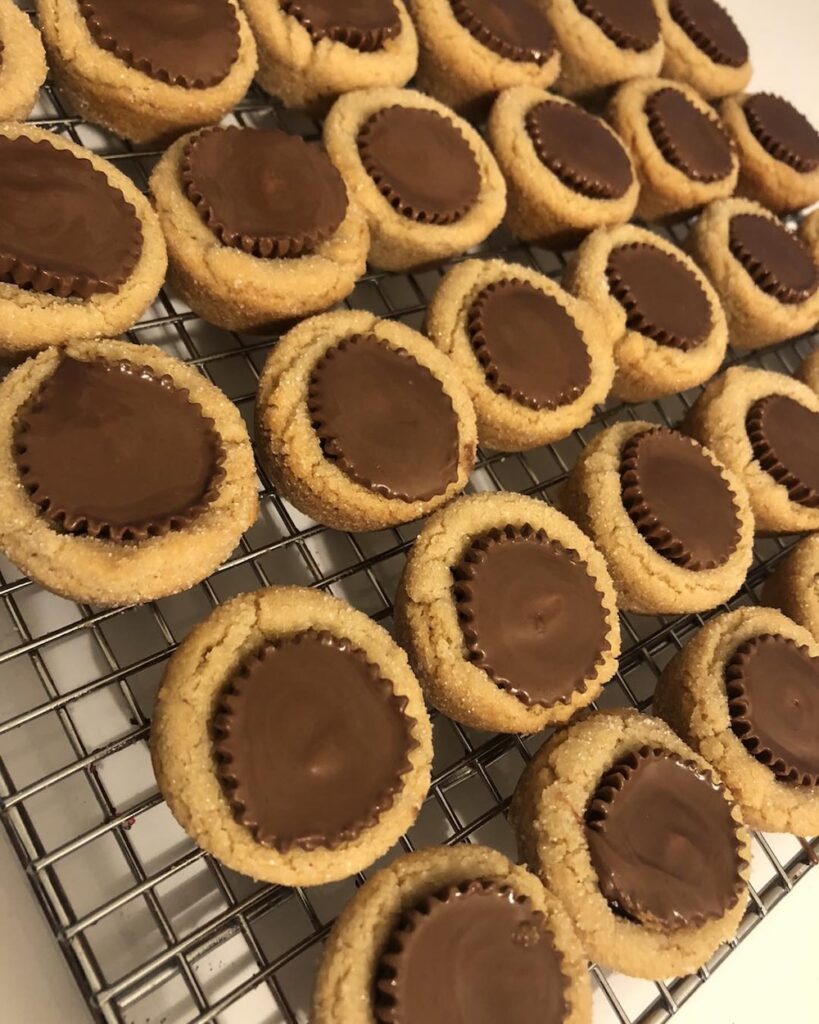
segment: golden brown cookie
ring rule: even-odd
[[[729,136],[713,109],[696,90],[679,82],[658,78],[640,78],[626,83],[619,88],[609,107],[609,118],[630,152],[640,184],[640,198],[637,208],[637,215],[646,220],[677,217],[734,192],[739,172],[739,160]]]
[[[638,977],[659,979],[691,973],[706,962],[721,943],[734,937],[746,907],[751,842],[737,802],[712,765],[688,747],[661,720],[631,711],[598,712],[555,734],[538,752],[519,781],[509,812],[522,856],[563,903],[575,923],[580,940],[589,955],[601,965]]]
[[[417,538],[407,560],[395,603],[396,631],[418,675],[429,702],[456,721],[487,731],[532,733],[568,719],[595,699],[616,670],[620,644],[615,592],[603,557],[573,523],[543,502],[517,494],[497,493],[462,497],[432,517]]]
[[[267,92],[281,99],[286,107],[304,108],[321,115],[338,95],[362,88],[404,86],[415,73],[418,59],[418,43],[414,26],[403,0],[370,0],[366,3],[350,3],[346,0],[242,0],[242,4],[255,36],[259,53],[258,81]]]
[[[819,349],[814,349],[802,362],[796,374],[797,378],[801,380],[819,394]]]
[[[752,71],[747,43],[732,17],[722,4],[714,0],[658,0],[657,4],[665,50],[662,72],[663,77],[680,81],[692,86],[707,100],[740,92],[748,84]]]
[[[256,47],[250,28],[237,0],[188,0],[183,10],[174,3],[126,4],[113,0],[35,0],[39,23],[58,88],[80,116],[135,142],[160,141],[196,127],[218,122],[244,95],[257,69]]]
[[[775,215],[758,204],[747,199],[733,198],[712,203],[698,218],[687,239],[687,247],[710,279],[720,297],[726,315],[732,347],[741,351],[760,348],[798,335],[811,329],[819,319],[819,266],[807,247]]]
[[[819,263],[819,208],[805,216],[801,222],[798,230],[801,238],[811,251],[815,262]]]
[[[107,161],[62,137],[32,126],[8,123],[0,127],[0,205],[4,210],[0,226],[0,354],[12,359],[57,343],[119,333],[131,326],[154,300],[162,284],[167,264],[165,245],[157,217],[147,200],[124,174]]]
[[[555,34],[546,15],[545,8],[534,0],[504,0],[503,4],[490,0],[413,0],[412,7],[420,42],[418,86],[467,117],[482,117],[499,91],[519,84],[549,89],[557,77],[560,69],[560,55]]]
[[[567,265],[564,286],[598,312],[607,341],[613,348],[616,370],[613,393],[625,401],[638,402],[684,391],[708,380],[723,362],[728,337],[725,318],[716,292],[690,257],[657,233],[630,224],[596,230],[583,243]]]
[[[505,90],[494,103],[488,123],[489,140],[509,186],[507,224],[522,241],[540,241],[556,248],[573,247],[582,236],[597,226],[622,223],[631,217],[637,203],[639,188],[634,168],[620,137],[603,121],[572,102],[532,86],[521,86]]]
[[[304,513],[332,528],[354,531],[373,530],[412,521],[444,504],[464,488],[474,464],[476,448],[475,414],[468,394],[454,365],[425,338],[400,322],[381,320],[364,311],[340,311],[313,317],[289,331],[271,351],[260,378],[256,407],[257,438],[262,462],[282,495]]]
[[[529,873],[488,847],[467,844],[450,847],[434,847],[398,858],[362,885],[335,923],[326,944],[318,974],[311,1017],[313,1024],[370,1024],[398,1019],[436,1024],[482,1019],[531,1024],[559,1020],[563,1024],[591,1024],[591,1000],[588,966],[570,920],[558,901]]]
[[[491,152],[475,129],[438,101],[413,90],[374,88],[347,94],[337,99],[324,124],[323,138],[329,156],[344,178],[352,201],[362,206],[371,230],[369,261],[380,269],[398,271],[457,255],[484,240],[499,224],[505,211],[506,185]]]
[[[167,665],[153,714],[151,745],[157,782],[174,816],[197,844],[230,868],[257,879],[287,885],[314,885],[345,878],[371,865],[413,824],[429,786],[432,751],[430,726],[419,687],[402,652],[382,627],[337,598],[301,587],[271,587],[234,598],[217,608],[187,636]]]
[[[733,366],[710,382],[689,411],[683,429],[711,450],[724,465],[742,479],[748,491],[757,531],[798,532],[819,529],[819,397],[806,385],[784,374],[743,366]]]
[[[807,628],[819,641],[819,534],[814,534],[797,543],[778,564],[763,586],[761,597],[762,603],[778,608],[798,624]]]
[[[350,203],[342,177],[318,146],[280,131],[234,127],[206,129],[184,136],[166,151],[151,175],[150,184],[169,252],[171,282],[192,309],[211,323],[233,331],[257,330],[276,321],[315,313],[345,298],[365,271],[369,237],[366,221],[358,205]]]
[[[639,421],[618,423],[599,432],[583,450],[569,476],[563,496],[565,510],[591,538],[609,565],[621,609],[649,614],[678,614],[708,610],[726,601],[741,587],[751,563],[754,525],[747,492],[740,478],[724,466],[710,451],[676,431]]]
[[[497,260],[468,260],[456,265],[446,274],[428,306],[425,330],[437,347],[450,357],[459,371],[475,406],[480,442],[500,451],[518,451],[530,449],[565,437],[591,420],[595,405],[603,403],[610,388],[614,370],[611,347],[593,306],[575,299],[551,279],[531,269]]]
[[[720,114],[724,125],[734,139],[740,158],[738,193],[779,212],[798,210],[811,205],[819,199],[819,132],[802,113],[784,98],[770,93],[731,95],[720,104]]]
[[[742,608],[719,616],[706,623],[664,669],[655,692],[653,709],[688,743],[715,767],[741,806],[747,825],[768,831],[812,835],[819,831],[819,644],[809,632],[776,611],[766,608]]]
[[[11,372],[0,386],[0,428],[4,455],[0,461],[0,549],[15,565],[49,590],[74,601],[105,606],[139,604],[188,589],[208,576],[234,549],[243,533],[257,517],[256,477],[251,447],[241,415],[225,396],[194,369],[151,346],[111,340],[69,342],[63,349],[50,348]]]
[[[45,55],[40,34],[31,22],[27,14],[18,7],[13,0],[0,0],[0,121],[24,120],[29,115],[36,101],[39,89],[45,79],[47,71]]]
[[[565,95],[596,96],[615,84],[632,78],[659,74],[663,60],[664,50],[656,0],[551,0],[547,5],[550,19],[558,38],[558,45],[561,52],[561,72],[557,87]]]

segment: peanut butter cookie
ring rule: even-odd
[[[819,349],[814,349],[809,355],[805,357],[798,370],[796,376],[810,387],[819,395]]]
[[[815,534],[797,543],[778,564],[763,586],[761,599],[764,604],[779,608],[790,618],[810,632],[819,641],[819,535]]]
[[[716,0],[657,0],[665,51],[662,73],[663,77],[680,81],[692,86],[707,100],[740,92],[748,84],[752,71],[747,43],[728,11]]]
[[[31,22],[27,14],[19,8],[13,0],[0,0],[0,121],[24,120],[31,112],[47,73],[45,54],[40,34]]]

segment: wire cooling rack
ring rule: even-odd
[[[314,972],[328,928],[364,877],[306,890],[258,884],[223,867],[197,849],[176,824],[156,789],[148,753],[151,708],[166,660],[189,629],[222,600],[274,582],[315,586],[345,599],[390,628],[394,591],[407,550],[420,524],[369,534],[347,536],[312,523],[278,496],[259,467],[261,516],[231,557],[210,579],[187,593],[135,609],[101,610],[51,596],[0,558],[0,810],[6,830],[95,1019],[126,1024],[275,1024],[307,1021]],[[545,738],[481,734],[434,715],[434,780],[416,825],[367,876],[399,852],[437,843],[482,842],[516,855],[504,812],[523,765]],[[596,1024],[662,1024],[815,863],[819,845],[787,836],[755,834],[750,905],[737,937],[694,976],[655,985],[592,967]],[[250,428],[257,375],[275,338],[230,334],[202,322],[167,288],[128,336],[133,342],[150,342],[194,365],[236,403]],[[673,426],[696,396],[696,391],[633,407],[611,402],[598,411],[592,423],[563,441],[520,456],[482,450],[469,489],[519,491],[549,501],[584,444],[600,429],[619,419],[638,418]],[[620,670],[598,700],[598,706],[649,708],[658,672],[703,621],[699,614],[676,618],[624,615]],[[32,120],[105,156],[144,189],[159,152],[138,150],[71,115],[48,84]],[[420,328],[441,269],[409,274],[367,274],[346,304]],[[271,107],[268,99],[254,89],[230,119],[252,126],[276,126],[317,138],[316,123]],[[560,276],[563,258],[498,232],[479,251]],[[758,586],[795,538],[758,539],[753,569],[731,607],[755,602]],[[749,361],[789,373],[818,340],[814,335],[771,349]]]

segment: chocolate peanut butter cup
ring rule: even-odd
[[[449,0],[455,18],[479,42],[503,58],[520,62],[532,62],[543,65],[555,51],[556,37],[545,15],[533,0],[507,0],[502,4],[492,0]]]
[[[437,378],[404,349],[394,347],[372,335],[352,335],[328,350],[315,366],[308,387],[308,409],[325,454],[352,480],[383,496],[409,502],[428,499],[443,493],[458,476],[459,452],[458,421],[450,399]]]
[[[453,592],[468,659],[488,674],[495,683],[529,707],[569,703],[574,693],[587,691],[587,681],[595,677],[610,647],[609,627],[602,594],[582,557],[547,536],[546,530],[526,526],[495,528],[473,539],[453,571]]]
[[[735,68],[747,63],[749,55],[747,43],[729,14],[716,0],[669,0],[669,12],[671,17],[683,30],[695,45],[715,63]]]
[[[381,1024],[465,1024],[481,1020],[514,1020],[516,1024],[561,1024],[569,1014],[569,980],[564,973],[563,958],[541,912],[537,911],[529,898],[516,893],[511,887],[485,879],[465,880],[419,902],[403,914],[380,957],[375,980],[374,1015]]]
[[[567,186],[585,196],[600,199],[616,199],[625,195],[634,180],[626,151],[614,134],[597,118],[575,105],[546,100],[530,108],[525,115],[525,126],[540,161]]]
[[[347,210],[347,194],[343,179],[329,159],[317,146],[277,130],[259,130],[232,126],[205,130],[192,137],[185,146],[180,164],[181,184],[203,221],[223,244],[263,258],[294,257],[310,252],[333,235],[343,220]]]
[[[460,221],[475,204],[481,190],[481,175],[475,156],[469,144],[455,125],[436,110],[395,105],[380,110],[369,117],[358,132],[357,147],[364,167],[384,197],[397,212],[410,220],[426,224],[448,225]]]
[[[574,0],[577,9],[596,24],[619,48],[642,52],[648,50],[658,42],[660,37],[660,27],[655,8],[650,0]]]
[[[819,133],[802,113],[782,97],[767,93],[759,93],[747,97],[741,106],[752,134],[769,155],[802,173],[809,173],[819,168]]]
[[[733,167],[731,141],[714,115],[707,114],[696,106],[679,89],[664,87],[650,94],[644,106],[650,133],[666,161],[694,181],[705,183],[717,182],[731,175]]]
[[[743,212],[732,217],[729,224],[729,247],[731,252],[747,271],[759,288],[782,303],[793,304],[804,302],[814,294],[819,286],[819,269],[806,245],[779,222],[770,217]]]
[[[762,763],[781,781],[808,787],[819,785],[819,658],[811,656],[808,650],[791,639],[780,635],[763,634],[741,644],[726,665],[725,679],[731,728],[752,756]]]
[[[0,137],[0,247],[0,280],[38,292],[48,292],[63,298],[72,297],[87,299],[96,294],[117,292],[133,272],[142,251],[142,229],[135,210],[118,189],[87,160],[51,145],[47,140]]]
[[[662,556],[677,565],[693,571],[712,569],[725,564],[736,549],[740,539],[740,526],[737,504],[732,491],[721,472],[698,443],[670,429],[660,427],[641,432],[631,437],[622,448],[619,469],[623,507],[645,541]]]
[[[217,85],[227,77],[239,54],[239,25],[233,5],[226,0],[188,0],[184,3],[128,3],[121,0],[79,0],[79,9],[98,47],[110,52],[129,66],[161,82],[190,89],[204,89]]]
[[[696,277],[683,263],[666,252],[648,244],[637,242],[611,249],[606,268],[606,274],[610,291],[626,311],[626,323],[628,328],[646,335],[661,344],[687,352],[701,344],[708,338],[712,328],[712,314],[708,299]]]
[[[575,401],[589,385],[591,378],[591,360],[580,330],[570,315],[556,299],[530,284],[517,278],[507,278],[489,284],[478,293],[467,313],[467,327],[470,341],[486,375],[486,379],[493,391],[510,397],[520,404],[536,410],[552,410]]]
[[[746,416],[746,428],[755,459],[772,478],[787,489],[790,500],[810,508],[819,508],[819,414],[786,395],[774,394],[758,400],[751,405]]]
[[[698,766],[670,752],[645,746],[620,758],[601,778],[585,812],[585,836],[602,894],[615,911],[651,929],[666,931],[696,927],[721,917],[737,903],[743,883],[740,872],[744,864],[732,808],[724,787]]]
[[[392,684],[382,677],[379,668],[348,640],[325,632],[308,631],[268,643],[248,658],[221,695],[213,725],[216,772],[238,822],[249,828],[258,842],[284,853],[292,849],[335,848],[356,838],[391,807],[404,775],[410,770],[409,752],[417,745],[410,732],[414,723],[406,714],[406,699],[395,695]]]
[[[22,485],[42,514],[58,531],[121,542],[160,536],[190,525],[216,497],[222,479],[224,452],[211,420],[170,379],[129,362],[81,361],[67,356],[16,415],[13,452]]]
[[[381,49],[387,40],[395,38],[402,29],[397,9],[391,0],[314,0],[281,0],[282,10],[296,19],[307,29],[314,43],[326,38],[346,45],[362,52],[372,52]]]

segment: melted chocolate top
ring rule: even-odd
[[[562,970],[562,958],[540,912],[535,910],[529,899],[493,882],[474,879],[427,898],[406,912],[390,937],[376,973],[375,1018],[384,1024],[473,1024],[477,1022],[508,1021],[517,1024],[562,1024],[569,1010],[566,995],[568,980]]]
[[[0,280],[39,292],[49,292],[61,297],[89,298],[96,293],[116,293],[135,268],[142,251],[142,229],[134,209],[120,192],[87,160],[51,145],[47,140],[35,141],[26,137],[0,138]]]
[[[214,722],[214,750],[217,774],[238,821],[252,831],[257,841],[283,852],[293,849],[334,848],[354,839],[366,828],[376,824],[381,814],[391,806],[410,767],[409,753],[416,744],[411,735],[414,720],[405,714],[406,699],[395,695],[392,685],[351,641],[323,632],[308,631],[266,644],[247,660],[223,693]]]
[[[546,63],[555,50],[556,38],[553,29],[541,9],[531,0],[504,0],[503,4],[495,0],[449,0],[455,19],[479,42],[503,58],[521,62]]]
[[[411,220],[429,224],[451,224],[462,219],[478,199],[481,185],[480,170],[471,147],[456,126],[434,110],[397,106],[380,109],[365,122],[358,134],[358,149],[364,167],[382,194],[396,211]]]
[[[803,302],[810,298],[819,286],[819,270],[807,246],[779,222],[769,217],[752,214],[738,214],[731,218],[729,229],[729,247],[733,255],[744,267],[760,289],[786,305]]]
[[[747,412],[746,428],[755,458],[763,469],[778,483],[787,488],[790,500],[810,508],[819,508],[819,414],[786,395],[770,395],[755,402]]]
[[[184,149],[180,167],[183,188],[204,222],[222,243],[259,257],[295,257],[311,251],[335,233],[347,212],[347,195],[343,179],[324,152],[300,138],[277,130],[258,130],[231,126],[204,130],[191,139]]]
[[[534,531],[528,524],[520,528],[509,526],[492,530],[473,539],[453,571],[456,608],[469,660],[483,670],[500,686],[528,706],[549,707],[557,703],[568,703],[574,692],[584,692],[610,646],[603,598],[583,559],[577,553],[548,538],[544,530]]]
[[[575,5],[580,12],[589,18],[620,48],[641,52],[649,49],[660,40],[660,25],[653,3],[649,0],[575,0]]]
[[[661,344],[688,352],[706,340],[712,328],[711,309],[707,297],[698,280],[680,260],[650,244],[633,243],[615,248],[610,253],[606,271],[610,290],[625,310],[627,327],[646,335]]]
[[[458,477],[459,443],[458,420],[450,400],[438,379],[403,349],[397,349],[371,335],[353,335],[328,350],[314,368],[308,387],[308,407],[324,452],[352,480],[385,497],[407,501],[426,500],[440,494]]]
[[[715,568],[725,563],[735,550],[739,539],[739,517],[733,494],[721,473],[698,443],[676,432],[663,427],[649,429],[630,438],[622,449],[620,470],[622,500],[627,513],[646,542],[669,561],[693,571]]]
[[[752,134],[770,155],[801,173],[809,173],[819,168],[819,133],[804,115],[783,98],[772,94],[760,93],[748,97],[743,104],[743,111]]]
[[[632,184],[633,176],[628,157],[621,143],[601,121],[578,106],[546,100],[531,108],[525,116],[525,125],[540,161],[566,185],[581,194],[592,198],[615,199],[622,197]]]
[[[652,929],[671,930],[698,925],[722,917],[737,901],[742,882],[739,872],[742,862],[736,828],[724,787],[698,768],[668,752],[645,747],[624,756],[602,778],[586,812],[586,835],[590,856],[603,895],[615,910]]]
[[[651,94],[646,101],[645,106],[649,129],[656,144],[666,161],[693,180],[709,183],[726,178],[732,171],[732,143],[716,117],[706,114],[697,107],[678,89],[665,87]]]
[[[79,7],[90,33],[99,47],[108,51],[131,67],[155,79],[175,86],[200,89],[214,86],[226,78],[239,55],[239,25],[234,7],[226,0],[178,0],[140,4],[126,0],[79,0]]]
[[[812,657],[807,649],[780,635],[763,634],[741,644],[726,665],[726,685],[731,728],[753,757],[769,768],[779,780],[806,786],[819,786],[819,658]]]
[[[380,50],[387,41],[400,35],[401,24],[397,9],[391,0],[281,0],[282,11],[295,18],[306,28],[314,42],[327,38],[363,52]]]
[[[730,15],[716,0],[670,0],[669,11],[672,18],[684,31],[696,46],[706,54],[715,63],[733,67],[739,67],[746,63],[749,56],[747,44]]]
[[[492,283],[479,292],[468,311],[467,327],[470,340],[491,388],[530,408],[552,410],[575,401],[591,383],[591,360],[581,333],[571,317],[555,298],[526,282],[515,278],[506,278]]]
[[[79,361],[67,356],[18,413],[14,436],[14,455],[22,484],[43,516],[60,531],[119,541],[143,540],[189,526],[215,498],[224,473],[221,467],[224,455],[220,439],[198,405],[168,377],[158,377],[147,367],[138,367],[127,362]]]

